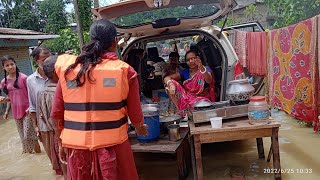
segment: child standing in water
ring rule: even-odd
[[[30,75],[27,79],[27,86],[29,102],[29,110],[31,118],[32,119],[34,128],[35,128],[36,134],[40,136],[40,131],[45,132],[50,130],[42,123],[37,122],[41,119],[40,114],[36,112],[37,108],[37,104],[38,94],[43,91],[49,82],[49,81],[45,74],[43,70],[43,61],[51,55],[50,51],[46,48],[42,47],[38,47],[32,51],[31,55],[36,63],[37,63],[38,67],[34,73]]]
[[[8,97],[0,97],[0,102],[10,102],[12,109],[13,116],[15,120],[17,127],[18,132],[22,143],[23,151],[22,153],[34,153],[34,151],[38,153],[40,152],[40,147],[37,138],[35,130],[32,124],[32,121],[28,113],[29,104],[28,99],[27,85],[26,84],[27,77],[24,73],[20,73],[15,61],[12,57],[8,56],[3,56],[1,60],[4,70],[4,79],[0,82],[0,87]],[[4,118],[7,120],[10,108],[10,104],[5,111]]]
[[[43,70],[46,76],[49,80],[49,82],[46,86],[45,89],[38,94],[37,105],[37,112],[40,116],[37,122],[38,122],[39,126],[46,126],[49,131],[40,131],[41,138],[46,152],[57,175],[64,175],[64,178],[67,179],[66,169],[66,165],[61,163],[59,159],[59,145],[58,147],[59,137],[55,137],[55,130],[57,129],[57,125],[50,116],[52,104],[58,80],[59,80],[55,72],[54,66],[57,60],[58,56],[54,55],[49,57],[44,61],[43,66]]]

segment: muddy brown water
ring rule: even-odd
[[[232,179],[231,176],[240,179],[244,178],[250,180],[252,179],[265,180],[273,179],[273,174],[268,172],[272,165],[272,160],[269,164],[264,160],[258,159],[255,139],[209,144],[202,145],[202,150],[204,177],[209,180],[214,179]],[[294,180],[315,180],[320,179],[320,134],[314,134],[311,128],[302,127],[294,119],[282,112],[274,112],[273,117],[282,123],[279,133],[281,168],[288,172],[282,174],[283,179]],[[21,149],[20,140],[13,120],[5,121],[1,119],[0,122],[0,180],[14,179],[15,180],[28,180],[39,179],[54,180],[56,177],[53,172],[49,161],[42,147],[42,153],[38,154],[21,154]],[[178,179],[176,175],[177,171],[175,156],[163,154],[139,153],[135,154],[137,167],[139,175],[142,180],[171,180]],[[270,138],[264,138],[264,142],[265,156],[267,157],[270,146]],[[187,180],[193,179],[191,168]],[[63,179],[59,176],[58,179]]]

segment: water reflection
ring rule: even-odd
[[[240,179],[243,177],[249,180],[254,179],[265,180],[274,179],[274,175],[265,172],[265,168],[272,168],[272,161],[269,163],[262,159],[258,159],[258,155],[255,138],[248,140],[216,143],[212,144],[204,144],[202,147],[203,166],[205,179],[211,180],[212,179],[222,180],[235,178]],[[302,173],[282,174],[283,179],[296,180],[304,179],[305,180],[316,180],[320,175],[320,158],[319,153],[320,145],[319,134],[315,134],[311,128],[300,127],[299,124],[284,113],[275,111],[272,116],[282,123],[279,140],[280,146],[281,165],[283,169],[302,169],[307,168],[312,169],[312,173],[304,174]],[[28,180],[39,179],[54,180],[56,178],[49,161],[42,148],[42,154],[21,154],[22,150],[20,141],[14,121],[6,121],[0,120],[0,179]],[[142,180],[173,180],[177,179],[177,169],[175,156],[164,154],[155,154],[137,153],[135,156],[139,175]],[[264,138],[264,147],[266,159],[268,154],[270,146],[270,138]],[[193,179],[192,170],[190,170],[189,180]]]

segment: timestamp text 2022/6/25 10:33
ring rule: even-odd
[[[292,168],[278,169],[268,168],[264,168],[264,173],[295,173],[304,174],[308,174],[312,173],[312,169],[310,168]]]

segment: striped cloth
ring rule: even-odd
[[[49,131],[51,131],[55,129],[55,127],[53,124],[52,118],[50,116],[52,104],[56,88],[56,84],[51,83],[47,85],[44,90],[39,92],[37,98],[38,98],[37,101],[36,110],[38,118],[37,119],[38,126],[40,131],[44,132]]]

